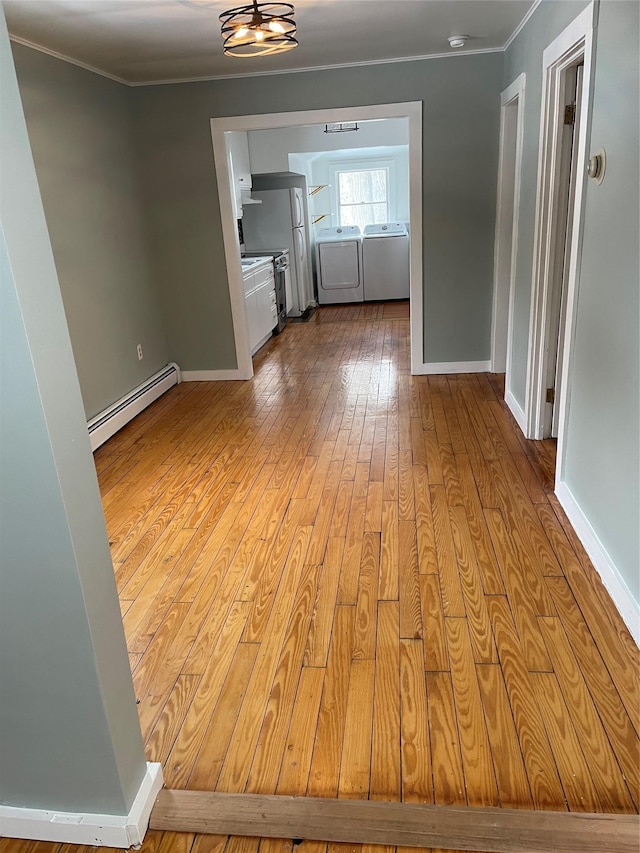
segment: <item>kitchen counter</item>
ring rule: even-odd
[[[250,274],[252,274],[256,271],[266,268],[267,265],[273,265],[273,260],[272,256],[259,256],[255,257],[242,257],[241,262],[243,278]]]

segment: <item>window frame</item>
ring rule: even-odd
[[[340,226],[340,217],[341,209],[339,189],[339,174],[345,172],[372,171],[385,170],[387,174],[387,221],[396,221],[396,197],[397,193],[396,162],[394,158],[368,158],[346,159],[331,161],[329,165],[330,184],[332,189],[331,198],[331,219],[333,225]]]

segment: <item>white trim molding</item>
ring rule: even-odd
[[[583,87],[580,111],[583,119],[579,122],[576,173],[579,177],[576,182],[567,285],[567,305],[562,363],[562,378],[559,397],[560,415],[558,427],[558,465],[563,465],[564,439],[568,410],[570,357],[575,317],[578,271],[583,229],[583,206],[587,142],[590,125],[590,109],[593,52],[592,50],[594,5],[590,4],[545,50],[543,56],[543,88],[540,130],[537,197],[536,202],[533,267],[525,401],[526,438],[544,439],[547,356],[552,297],[552,279],[556,254],[559,181],[561,147],[563,80],[566,69],[583,59],[584,65]]]
[[[410,232],[410,311],[411,369],[414,374],[424,373],[423,337],[422,194],[422,102],[402,102],[344,108],[211,118],[211,129],[220,205],[221,219],[232,315],[238,376],[228,378],[248,379],[253,376],[240,258],[240,254],[234,209],[230,166],[225,134],[234,131],[260,130],[353,121],[375,120],[389,118],[407,118],[409,125],[409,194]],[[182,376],[187,381],[189,372]]]
[[[555,493],[560,503],[610,596],[636,643],[640,647],[640,607],[631,594],[614,562],[601,542],[585,514],[565,482],[556,483]]]
[[[505,393],[505,402],[521,430],[526,436],[526,420],[524,412],[511,390],[507,389]]]
[[[247,378],[237,369],[223,369],[219,370],[202,370],[182,371],[181,376],[181,382],[219,381],[242,380]]]
[[[490,361],[469,361],[467,362],[433,362],[423,363],[418,370],[412,371],[413,375],[463,374],[468,373],[484,373],[490,371]]]
[[[409,211],[410,221],[409,225],[410,237],[410,336],[411,370],[412,374],[418,374],[424,363],[424,293],[423,270],[423,170],[422,114],[423,108],[421,101],[405,105],[408,109],[409,129]]]
[[[369,60],[328,65],[308,66],[286,69],[246,72],[239,73],[198,77],[130,82],[125,84],[132,87],[181,84],[185,83],[206,82],[269,76],[273,76],[352,68],[440,59],[444,59],[452,57],[500,53],[504,52],[504,47],[489,48],[455,51],[405,57],[394,57],[376,60]]]
[[[541,4],[543,0],[534,0],[534,2],[518,25],[505,43],[502,49],[506,51],[523,29],[534,13]]]
[[[160,763],[147,763],[147,769],[128,815],[111,815],[52,811],[0,805],[0,824],[2,837],[129,849],[132,845],[140,845],[144,839],[153,805],[163,785],[162,769]]]
[[[12,34],[9,34],[10,41],[24,46],[52,57],[76,66],[90,72],[127,86],[131,85],[128,81],[96,67],[88,64],[64,54],[59,53],[42,45]]]
[[[514,291],[517,262],[523,143],[524,114],[526,74],[522,73],[501,94],[501,112],[494,261],[494,277],[491,346],[491,372],[506,372],[506,389],[510,387],[512,341],[513,327]],[[515,135],[511,119],[515,109]]]

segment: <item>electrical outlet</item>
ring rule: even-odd
[[[137,348],[137,352],[138,360],[142,360],[143,358],[143,354],[142,345],[138,343]]]

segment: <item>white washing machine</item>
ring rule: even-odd
[[[318,303],[323,304],[362,302],[364,298],[362,268],[362,240],[360,228],[355,226],[321,228],[316,237],[316,249],[318,296]]]
[[[362,245],[364,288],[364,301],[374,301],[408,299],[410,290],[409,251],[409,235],[405,224],[401,222],[366,225]]]

